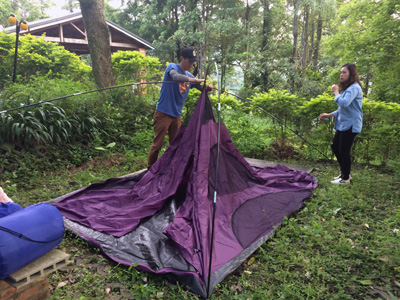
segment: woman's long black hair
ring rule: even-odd
[[[340,82],[339,86],[341,92],[345,90],[351,85],[356,82],[361,86],[357,72],[357,69],[355,64],[349,63],[347,63],[343,65],[342,68],[345,67],[348,69],[349,73],[349,77],[347,81],[345,82]]]

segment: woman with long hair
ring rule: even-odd
[[[363,98],[361,86],[355,64],[346,63],[341,69],[339,87],[335,84],[331,86],[332,91],[335,95],[334,101],[338,104],[338,109],[331,113],[323,113],[319,116],[321,120],[333,117],[335,118],[335,127],[336,131],[331,146],[333,152],[336,157],[341,169],[341,174],[331,181],[334,184],[349,184],[352,178],[350,174],[351,168],[351,148],[357,134],[361,132],[363,116],[362,107],[362,102]]]

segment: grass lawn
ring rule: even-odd
[[[239,268],[220,283],[216,288],[210,299],[393,299],[400,298],[400,184],[393,175],[382,170],[355,165],[352,172],[353,180],[350,186],[336,186],[329,182],[339,173],[336,164],[315,164],[313,174],[318,177],[319,185],[304,208],[284,221],[273,238],[266,242]],[[71,255],[69,266],[51,275],[51,299],[198,299],[195,295],[161,277],[137,271],[133,268],[119,265],[103,256],[100,252],[69,232],[58,247]],[[34,176],[27,182],[2,182],[8,195],[23,206],[52,199],[89,184],[144,168],[144,163],[139,160],[127,168],[127,162],[122,156],[111,156],[104,160],[93,160],[83,167],[44,173],[39,176]],[[297,162],[308,166],[313,163]]]

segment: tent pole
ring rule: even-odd
[[[217,112],[218,116],[218,120],[217,143],[217,155],[216,159],[215,180],[214,196],[213,203],[212,225],[211,234],[211,240],[210,249],[209,254],[210,252],[209,265],[208,275],[207,290],[207,298],[208,300],[210,294],[211,268],[212,264],[213,244],[214,240],[215,218],[216,204],[217,194],[218,172],[219,163],[220,145],[220,113],[221,109],[220,100],[220,86],[218,68],[216,62],[214,62],[216,70],[217,75],[218,89],[218,107]]]

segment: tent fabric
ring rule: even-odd
[[[302,207],[317,185],[316,178],[303,171],[290,169],[280,164],[274,167],[259,168],[250,166],[234,145],[225,126],[220,125],[220,146],[217,145],[218,125],[215,121],[207,92],[203,91],[188,125],[181,128],[173,142],[150,170],[137,176],[111,179],[90,186],[55,200],[54,204],[65,217],[67,226],[100,248],[114,260],[156,274],[164,274],[171,280],[178,280],[205,298],[221,280],[238,266],[270,236],[285,217],[295,212]],[[211,265],[211,285],[207,291],[208,270],[210,255],[214,191],[217,191],[215,210],[215,226]],[[219,160],[217,169],[217,155]]]

